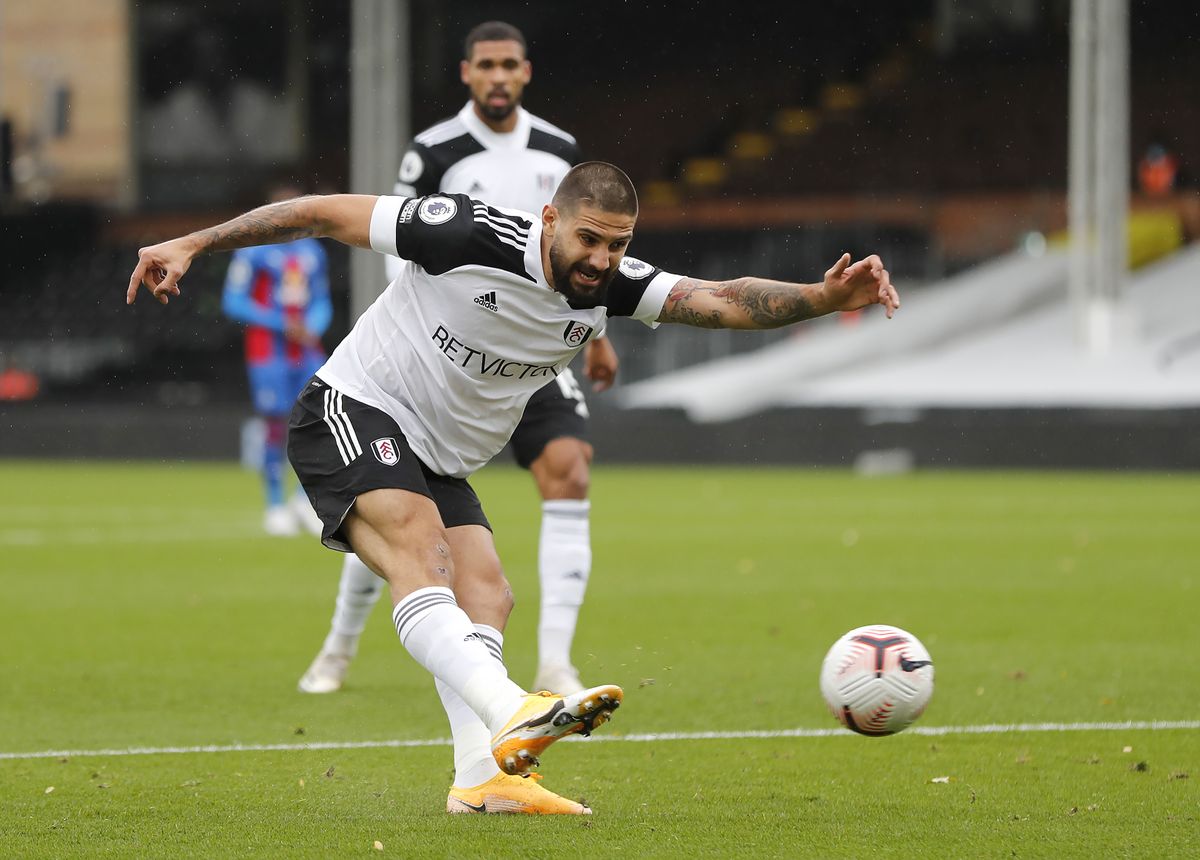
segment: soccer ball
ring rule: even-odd
[[[832,713],[846,727],[857,733],[870,736],[892,735],[906,728],[922,714],[932,695],[934,669],[929,653],[917,638],[902,629],[886,625],[871,625],[850,630],[832,646],[823,661],[820,677],[821,692]]]

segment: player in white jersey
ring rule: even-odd
[[[552,742],[568,734],[589,732],[610,717],[624,693],[612,684],[565,696],[527,693],[510,680],[501,658],[501,633],[513,603],[485,516],[466,477],[500,450],[516,425],[526,402],[548,377],[557,375],[613,316],[630,316],[652,327],[667,321],[709,328],[772,328],[833,312],[882,304],[890,318],[900,299],[877,255],[852,263],[847,253],[816,284],[795,284],[748,277],[716,283],[672,274],[625,255],[637,219],[636,193],[625,174],[608,163],[590,162],[573,167],[539,217],[452,194],[417,198],[334,195],[267,205],[213,228],[142,249],[126,295],[130,303],[144,284],[162,304],[180,294],[178,283],[198,254],[315,235],[405,258],[404,271],[358,321],[298,399],[290,421],[289,458],[324,525],[323,542],[334,549],[353,550],[390,588],[396,630],[404,648],[433,675],[452,728],[456,771],[446,804],[449,812],[587,813],[587,807],[552,793],[525,775]],[[494,293],[498,312],[482,306],[474,299]]]
[[[532,74],[523,33],[508,23],[492,21],[475,26],[466,37],[460,72],[471,98],[457,114],[415,136],[402,160],[394,194],[412,198],[440,192],[461,192],[495,205],[539,213],[569,169],[581,160],[574,137],[522,108],[520,100]],[[531,472],[543,501],[538,558],[540,593],[538,664],[533,689],[572,694],[584,688],[571,658],[571,647],[591,571],[589,482],[592,447],[586,440],[588,411],[583,393],[568,367],[534,393],[509,443],[518,464]],[[369,615],[382,592],[382,582],[353,553],[345,556],[329,634],[297,686],[305,693],[327,693],[341,689]],[[619,359],[606,338],[591,338],[584,347],[584,372],[598,390],[609,388],[616,374]],[[401,273],[401,260],[387,257],[389,281]],[[475,299],[482,307],[498,312],[494,294]]]

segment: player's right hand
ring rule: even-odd
[[[193,258],[187,238],[183,237],[156,245],[141,248],[138,253],[139,261],[131,276],[126,296],[127,304],[133,304],[140,285],[144,285],[161,304],[168,304],[170,296],[180,296],[178,282],[188,269]]]
[[[854,311],[871,304],[879,304],[883,306],[889,320],[900,305],[900,296],[890,281],[890,276],[878,255],[871,255],[852,264],[850,255],[846,252],[825,274],[822,292],[830,310],[841,311]]]

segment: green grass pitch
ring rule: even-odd
[[[382,606],[373,616],[345,692],[317,698],[296,693],[295,684],[326,632],[341,559],[310,540],[262,537],[257,478],[232,466],[26,463],[0,460],[0,600],[4,625],[0,687],[0,855],[18,857],[1023,857],[1196,856],[1200,845],[1200,728],[1132,728],[990,734],[621,740],[623,734],[771,731],[835,726],[816,690],[819,660],[840,633],[866,623],[892,623],[917,633],[932,652],[937,671],[935,696],[919,727],[1197,720],[1200,709],[1200,477],[1132,474],[927,473],[880,479],[804,469],[596,469],[593,489],[594,571],[575,652],[585,680],[623,684],[627,703],[593,741],[558,744],[544,760],[545,786],[594,806],[590,819],[445,815],[452,762],[448,746],[300,749],[301,744],[440,739],[448,734],[429,678],[400,647]],[[506,635],[513,678],[529,684],[535,655],[537,497],[527,475],[495,466],[476,477],[519,602]],[[277,750],[88,755],[84,750],[283,744]],[[60,750],[72,755],[35,758],[8,755]]]

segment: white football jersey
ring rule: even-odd
[[[442,192],[459,193],[497,205],[539,215],[570,168],[581,161],[575,137],[518,106],[513,132],[496,133],[476,115],[472,102],[468,102],[455,116],[432,126],[414,138],[403,157],[394,190],[397,196],[416,197]],[[388,280],[394,279],[399,272],[400,260],[388,256],[386,263]]]
[[[411,143],[401,163],[395,193],[401,196],[422,196],[438,192],[460,193],[501,206],[539,214],[569,169],[580,160],[578,146],[571,135],[518,106],[513,132],[501,133],[493,131],[475,113],[469,101],[455,116],[422,132]]]
[[[374,209],[369,232],[374,250],[402,258],[400,273],[357,322],[317,376],[348,396],[386,412],[397,422],[415,454],[437,474],[465,478],[493,458],[508,441],[533,393],[562,372],[588,341],[602,334],[609,316],[630,316],[654,327],[670,290],[681,277],[626,256],[611,284],[605,306],[576,310],[549,285],[542,265],[540,216],[512,209],[502,209],[461,194],[440,194],[424,197],[380,197]]]

